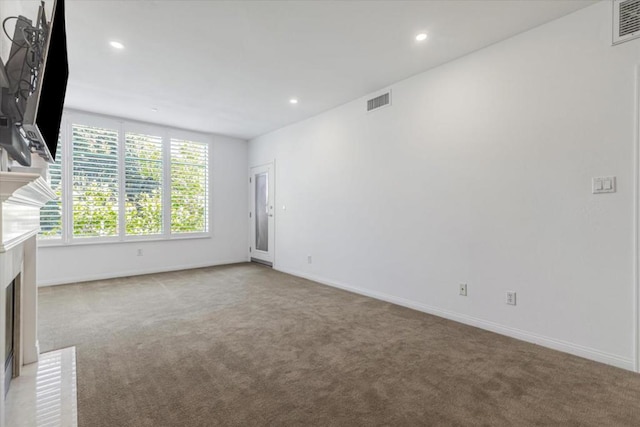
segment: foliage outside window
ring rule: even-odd
[[[125,139],[126,143],[125,164],[125,187],[126,191],[125,204],[126,235],[138,235],[161,234],[163,230],[163,150],[161,137],[131,133],[127,133]]]
[[[59,198],[48,203],[41,210],[41,239],[59,239],[68,242],[90,238],[102,240],[126,240],[146,237],[167,238],[172,236],[208,232],[208,143],[170,138],[171,131],[161,128],[153,132],[129,132],[127,122],[116,126],[93,126],[82,124],[82,120],[73,120],[68,127],[69,138],[61,137],[55,164],[50,165],[51,185]],[[65,182],[64,176],[70,177],[72,182]]]
[[[62,147],[61,140],[59,140],[57,145],[56,154],[56,159],[55,163],[49,165],[50,184],[52,189],[56,195],[56,199],[49,201],[41,208],[40,219],[41,230],[40,233],[40,238],[60,238],[62,233],[62,167],[61,169]]]
[[[208,151],[206,145],[190,141],[171,139],[171,233],[186,233],[196,231],[205,231],[207,222],[207,204],[206,195],[208,191],[207,163]]]
[[[73,217],[73,237],[118,236],[119,199],[118,164],[118,130],[113,130],[73,124],[72,129],[72,195]]]

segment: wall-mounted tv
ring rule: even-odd
[[[7,119],[11,124],[10,130],[19,134],[13,138],[1,138],[4,134],[0,133],[0,146],[7,148],[8,154],[12,153],[7,144],[12,143],[14,153],[17,141],[24,140],[29,147],[30,152],[36,153],[49,162],[54,162],[69,72],[68,66],[64,0],[54,0],[51,21],[47,21],[45,13],[45,2],[41,3],[35,23],[23,16],[16,17],[16,23],[9,57],[4,65],[8,82],[8,89],[3,91],[3,98],[0,106],[2,110],[1,116]],[[25,165],[21,158],[13,158],[18,162]]]

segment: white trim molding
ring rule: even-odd
[[[634,322],[633,329],[634,372],[640,372],[640,64],[637,63],[635,71],[635,88],[634,111],[634,169],[633,173],[634,179],[633,199],[634,219],[633,267],[634,292],[633,305],[633,316]]]
[[[45,180],[38,174],[14,172],[0,172],[0,252],[6,252],[24,242],[36,234],[39,230],[39,208],[56,196]]]
[[[288,269],[276,268],[276,270],[322,284],[405,307],[479,328],[524,341],[610,365],[629,370],[634,370],[634,360],[607,353],[596,349],[518,329],[490,321],[435,307],[379,292],[375,292],[325,279],[315,276]]]
[[[242,258],[238,259],[234,259],[215,261],[204,263],[187,264],[162,268],[157,268],[133,270],[121,271],[102,274],[92,274],[68,278],[61,280],[38,280],[38,287],[58,286],[61,285],[74,284],[99,280],[105,280],[133,276],[170,272],[227,265],[243,263],[249,262],[247,258]]]
[[[51,189],[47,182],[39,174],[15,172],[0,172],[0,202],[8,201],[26,205],[40,207],[56,196]]]

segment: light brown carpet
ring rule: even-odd
[[[76,345],[77,351],[80,427],[121,426],[299,426],[306,425],[329,426],[501,425],[508,426],[543,425],[640,426],[640,375],[593,362],[394,305],[328,287],[256,265],[243,264],[44,288],[40,290],[40,341],[43,351]]]

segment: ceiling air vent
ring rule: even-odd
[[[367,112],[375,110],[390,105],[391,101],[391,90],[367,101]]]
[[[616,44],[640,37],[640,0],[613,0],[613,44]]]

